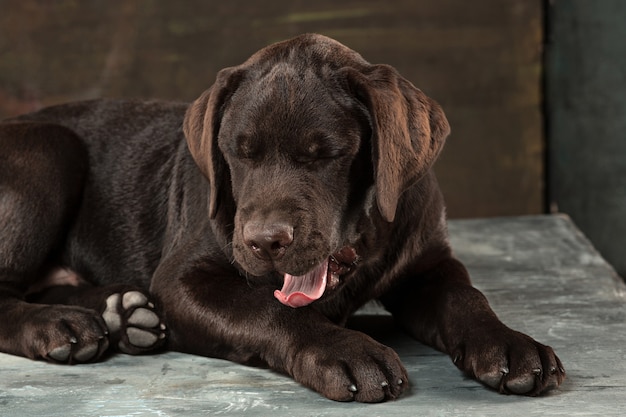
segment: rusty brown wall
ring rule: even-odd
[[[239,1],[190,0],[186,1],[151,0],[135,1],[109,0],[0,0],[0,118],[59,102],[104,96],[119,96],[191,100],[211,84],[217,69],[239,63],[261,46],[304,32],[319,32],[335,38],[362,53],[371,62],[391,63],[418,86],[444,106],[454,131],[436,168],[448,202],[450,217],[485,216],[536,213],[543,211],[543,150],[541,104],[541,62],[542,25],[541,0],[393,0],[303,1],[295,0]]]

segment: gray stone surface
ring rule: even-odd
[[[469,416],[616,416],[626,414],[623,398],[626,385],[626,287],[568,219],[561,216],[533,217],[454,221],[450,225],[451,239],[457,255],[466,263],[477,286],[486,293],[496,311],[505,322],[555,348],[568,372],[568,378],[560,389],[544,397],[532,398],[499,395],[462,376],[446,356],[412,341],[395,330],[389,318],[372,306],[354,320],[353,326],[367,330],[380,340],[396,348],[408,369],[412,387],[409,393],[395,402],[371,405],[331,402],[287,379],[267,370],[241,366],[218,360],[176,353],[137,357],[118,355],[103,363],[74,366],[58,366],[0,354],[0,416],[204,416],[208,415],[301,416]]]

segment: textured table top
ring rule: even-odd
[[[412,390],[397,401],[373,405],[332,402],[282,376],[267,370],[241,366],[224,361],[176,353],[137,357],[118,355],[102,363],[73,366],[53,365],[0,354],[0,416],[198,416],[215,415],[330,416],[450,416],[454,415],[499,416],[617,416],[626,415],[626,287],[566,216],[535,216],[529,217],[450,221],[451,241],[456,253],[466,264],[476,285],[487,295],[494,309],[505,323],[553,347],[566,367],[568,377],[560,389],[544,397],[532,398],[499,395],[462,376],[446,356],[413,341],[394,329],[389,317],[371,307],[353,323],[397,350],[409,372]]]

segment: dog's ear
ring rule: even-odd
[[[399,198],[406,189],[426,174],[436,159],[450,131],[448,122],[440,106],[399,74],[393,67],[386,65],[372,65],[359,69],[348,67],[341,69],[346,73],[350,91],[368,108],[372,130],[372,152],[375,175],[376,197],[379,210],[385,220],[391,223],[394,219]]]
[[[210,191],[209,214],[210,218],[215,218],[218,209],[219,197],[224,190],[220,189],[225,185],[221,183],[228,178],[226,174],[227,167],[225,159],[218,147],[217,140],[220,128],[224,105],[237,88],[242,77],[243,70],[234,67],[221,70],[217,75],[215,83],[188,107],[183,124],[183,129],[191,155],[199,168],[208,180],[210,184]]]

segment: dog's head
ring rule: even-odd
[[[249,274],[261,276],[275,271],[285,275],[284,287],[275,294],[281,302],[293,306],[305,305],[321,297],[327,287],[336,286],[351,269],[359,256],[354,249],[358,236],[357,222],[364,216],[381,216],[386,222],[393,222],[402,193],[428,172],[441,149],[450,128],[440,107],[389,66],[368,64],[360,55],[334,40],[318,35],[309,34],[269,46],[256,53],[242,65],[221,70],[213,86],[191,105],[185,118],[184,129],[192,156],[210,183],[209,217],[214,218],[224,207],[235,205],[233,253],[236,262]]]

